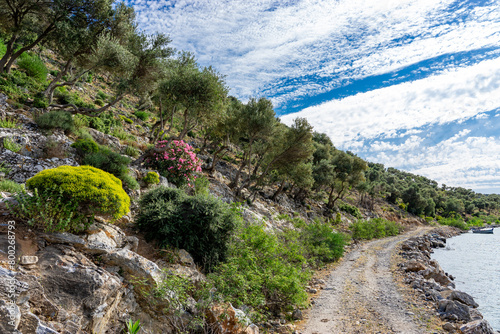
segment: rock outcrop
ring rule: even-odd
[[[426,300],[434,302],[441,318],[447,321],[443,326],[444,331],[454,333],[485,334],[495,334],[489,323],[485,320],[477,309],[478,305],[471,296],[464,292],[455,289],[454,278],[450,275],[444,272],[437,261],[431,259],[432,248],[445,247],[447,238],[461,233],[459,229],[441,228],[421,237],[417,237],[409,239],[402,244],[400,253],[407,261],[399,265],[405,273],[405,282],[421,293]]]

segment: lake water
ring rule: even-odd
[[[494,234],[477,234],[467,233],[448,239],[446,249],[435,249],[432,258],[437,260],[445,272],[449,273],[455,277],[456,289],[467,293],[474,297],[475,301],[480,305],[478,309],[494,329],[500,331],[500,228],[494,228]]]

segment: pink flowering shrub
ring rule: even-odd
[[[173,140],[168,148],[167,145],[169,141],[159,141],[155,147],[159,149],[166,149],[161,152],[154,152],[153,157],[146,160],[146,165],[151,168],[158,170],[162,176],[166,177],[171,182],[179,186],[188,184],[191,188],[196,177],[196,172],[201,172],[201,164],[195,153],[193,151],[193,147],[181,140]]]

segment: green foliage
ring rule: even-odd
[[[302,269],[305,261],[294,243],[284,243],[285,239],[271,233],[266,232],[263,225],[251,225],[241,228],[231,245],[230,256],[226,262],[219,265],[209,277],[217,287],[217,291],[223,295],[225,300],[230,302],[237,307],[244,305],[252,307],[256,312],[252,315],[253,321],[263,320],[272,314],[276,315],[283,311],[291,310],[297,306],[303,306],[308,299],[304,289],[310,277],[310,271]]]
[[[70,132],[75,130],[73,119],[71,113],[66,111],[51,111],[41,115],[34,120],[40,128],[45,129],[50,129],[59,128],[67,132]]]
[[[48,70],[43,61],[35,54],[23,53],[20,57],[17,62],[18,67],[25,70],[27,74],[31,77],[35,78],[38,82],[43,82],[47,79]]]
[[[101,114],[99,117],[90,117],[89,122],[89,126],[101,132],[108,134],[110,133],[112,128],[121,127],[121,121],[114,116],[112,112],[111,112]],[[127,139],[128,138],[132,138],[127,134],[123,134],[123,138]]]
[[[339,204],[339,210],[343,211],[355,217],[355,218],[362,219],[363,217],[361,213],[358,208],[354,206],[347,203],[343,203],[343,202]]]
[[[43,230],[46,232],[79,232],[83,231],[91,224],[91,220],[78,212],[78,205],[77,201],[65,196],[62,189],[57,190],[57,186],[53,186],[39,192],[37,188],[33,189],[32,195],[23,192],[14,196],[18,204],[8,206],[10,212],[16,217],[20,219],[26,220],[29,225]]]
[[[97,93],[97,98],[102,100],[105,101],[109,98],[109,96],[101,90],[100,89]]]
[[[135,116],[145,122],[150,118],[150,113],[143,111],[136,111],[134,114]]]
[[[140,155],[141,152],[133,146],[127,145],[125,148],[124,153],[129,156],[136,158]]]
[[[464,221],[461,217],[456,217],[455,215],[445,218],[438,217],[438,223],[442,225],[450,226],[458,228],[462,230],[468,230],[467,224]]]
[[[125,186],[129,189],[134,190],[139,189],[140,187],[140,186],[136,179],[132,176],[127,173],[123,175],[120,178]]]
[[[403,231],[403,227],[399,224],[395,222],[386,220],[382,218],[375,218],[368,221],[361,220],[352,224],[351,228],[352,232],[352,238],[357,240],[362,239],[369,240],[375,238],[381,238],[389,236],[393,236],[398,234]]]
[[[226,204],[214,197],[201,195],[187,196],[182,190],[163,187],[159,187],[152,190],[142,197],[140,201],[140,208],[136,222],[138,228],[143,232],[148,240],[155,240],[161,248],[165,248],[171,246],[187,250],[193,257],[195,262],[203,266],[206,271],[210,271],[220,262],[225,260],[227,253],[228,241],[236,223],[239,219],[238,215]]]
[[[4,148],[11,151],[16,153],[19,152],[22,148],[22,146],[18,144],[10,138],[9,137],[5,137],[3,140],[3,144]]]
[[[79,154],[83,156],[90,153],[95,153],[99,152],[99,146],[94,140],[90,139],[79,139],[70,146],[75,148]]]
[[[132,321],[130,318],[126,324],[126,334],[137,334],[141,328],[140,321],[138,320],[135,322]]]
[[[135,136],[120,128],[116,128],[112,130],[111,135],[120,139],[121,140],[130,140],[134,141],[136,140]]]
[[[93,102],[97,105],[100,106],[104,106],[105,102],[104,101],[100,99],[97,99]]]
[[[59,88],[55,90],[55,95],[61,104],[73,104],[78,107],[85,108],[93,109],[95,106],[91,103],[85,102],[77,92],[71,93],[69,93],[65,87],[57,87]]]
[[[159,175],[155,172],[148,172],[146,176],[143,179],[144,182],[149,185],[155,184],[159,184],[160,180]]]
[[[25,72],[21,71],[14,70],[9,73],[4,73],[0,74],[0,91],[6,94],[12,99],[18,102],[24,102],[30,98],[36,93],[43,89],[43,83],[39,82],[34,78],[28,76]]]
[[[130,163],[131,159],[120,154],[116,152],[105,146],[100,146],[99,151],[95,152],[91,152],[85,155],[82,160],[82,165],[89,165],[103,170],[123,180],[124,176],[128,174],[127,165]]]
[[[209,190],[210,182],[207,177],[203,176],[198,176],[194,181],[193,187],[195,194],[205,195],[209,195]]]
[[[38,94],[34,97],[33,104],[34,107],[43,109],[48,107],[49,105],[47,98],[39,94]]]
[[[0,38],[0,57],[4,57],[3,56],[5,53],[7,48],[2,38]]]
[[[189,278],[182,275],[174,274],[171,271],[164,269],[160,280],[152,288],[149,280],[136,278],[131,281],[146,300],[149,305],[153,308],[162,310],[164,314],[168,314],[168,320],[172,327],[176,328],[176,333],[201,333],[201,329],[208,329],[205,319],[207,312],[214,303],[214,302],[219,301],[213,293],[213,286],[209,281],[192,282]],[[185,317],[185,310],[189,310],[194,312],[189,318]],[[193,306],[191,302],[192,299],[196,300],[195,309],[193,310]],[[209,333],[212,331],[209,330],[202,333]]]
[[[133,124],[133,121],[130,119],[122,115],[119,115],[120,119],[124,121],[124,122],[129,124]]]
[[[0,180],[0,191],[2,191],[12,193],[19,193],[24,191],[24,185],[17,183],[11,180],[5,179],[4,180]]]
[[[78,206],[82,211],[92,215],[98,213],[109,214],[116,218],[120,218],[129,211],[130,203],[130,199],[123,189],[121,181],[112,175],[102,170],[88,166],[73,167],[69,166],[61,166],[54,169],[43,170],[27,181],[26,185],[28,189],[36,189],[45,196],[57,196],[56,192],[60,192],[61,196],[61,201],[67,200]]]
[[[0,128],[9,128],[20,129],[21,127],[21,125],[14,119],[10,118],[6,118],[4,119],[0,119]]]

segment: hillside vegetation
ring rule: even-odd
[[[296,118],[291,125],[284,125],[276,116],[271,101],[264,97],[252,97],[245,103],[230,95],[223,76],[212,68],[199,66],[193,54],[170,48],[170,39],[163,34],[147,35],[137,29],[133,8],[109,0],[91,1],[66,0],[45,2],[0,0],[0,92],[8,97],[0,112],[1,151],[43,159],[73,159],[75,167],[60,167],[34,173],[26,182],[13,182],[15,164],[0,161],[0,191],[15,194],[19,206],[10,205],[11,214],[38,229],[50,232],[84,233],[98,215],[104,215],[108,222],[118,223],[131,207],[135,230],[167,255],[183,249],[189,252],[207,279],[202,287],[183,277],[166,276],[151,292],[140,278],[135,281],[154,310],[160,304],[164,313],[173,314],[179,307],[168,301],[169,291],[175,291],[184,310],[191,299],[211,301],[199,304],[204,311],[216,304],[229,303],[244,310],[253,322],[261,322],[281,317],[291,320],[293,311],[308,305],[307,286],[315,270],[342,257],[346,245],[353,241],[396,235],[404,229],[405,218],[466,228],[499,222],[500,196],[480,194],[465,188],[447,187],[427,178],[364,160],[351,152],[336,149],[328,135],[316,132],[306,119]],[[205,312],[194,312],[194,321],[173,328],[195,331],[206,325]],[[48,137],[37,154],[22,140],[28,133]],[[247,217],[249,211],[259,212],[262,205],[273,209],[276,215]],[[51,137],[66,138],[70,144],[56,140]]]

